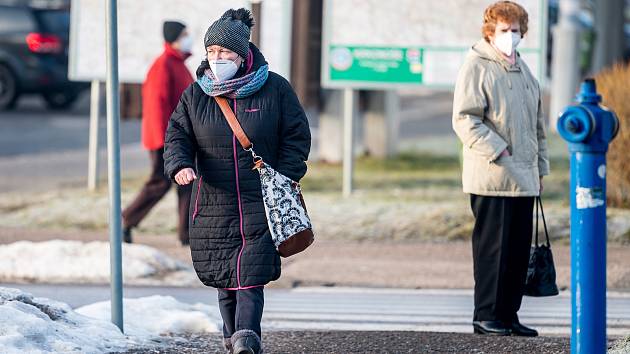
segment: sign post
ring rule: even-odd
[[[123,332],[122,269],[122,252],[121,235],[122,231],[121,220],[120,158],[119,120],[120,116],[119,103],[118,61],[117,8],[116,0],[108,0],[106,13],[107,41],[107,79],[106,84],[107,102],[108,176],[110,211],[109,223],[110,239],[111,299],[111,321]]]
[[[91,85],[90,115],[89,136],[88,172],[88,190],[95,191],[98,185],[99,173],[98,169],[99,161],[99,153],[98,149],[99,143],[98,136],[99,138],[99,126],[100,104],[100,82],[97,80],[92,80]]]
[[[343,130],[344,137],[343,150],[344,148],[343,157],[343,181],[342,192],[344,197],[348,197],[352,194],[353,184],[354,156],[354,111],[355,97],[356,93],[350,88],[344,89],[343,108],[344,123]]]

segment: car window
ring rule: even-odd
[[[15,8],[0,6],[0,33],[21,32],[28,32],[34,30],[34,24],[31,17],[28,12],[23,9],[19,8]]]
[[[42,28],[45,32],[61,34],[65,34],[69,31],[70,21],[70,14],[68,11],[58,10],[44,10],[42,11],[37,11],[36,15],[43,28]]]

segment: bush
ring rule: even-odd
[[[608,202],[612,206],[630,208],[630,163],[628,163],[628,150],[630,147],[630,65],[626,64],[619,64],[602,71],[596,77],[597,88],[603,99],[602,104],[606,106],[617,114],[620,122],[620,128],[617,136],[610,145],[607,157],[608,164],[607,191]]]

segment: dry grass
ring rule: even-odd
[[[619,133],[610,146],[607,157],[608,163],[608,181],[607,185],[609,206],[630,208],[630,164],[628,164],[628,148],[630,145],[630,65],[627,64],[623,65],[619,64],[601,72],[596,78],[599,93],[602,95],[604,104],[616,113],[620,122],[620,126]]]
[[[456,156],[440,156],[416,153],[407,153],[388,160],[365,158],[357,159],[355,174],[356,191],[352,199],[341,198],[341,165],[310,163],[308,175],[302,181],[307,203],[319,240],[370,241],[396,241],[400,242],[426,240],[441,242],[470,238],[473,222],[468,196],[462,192],[459,165]],[[107,191],[104,187],[93,193],[88,192],[81,188],[67,188],[41,193],[28,193],[4,194],[0,200],[0,226],[15,229],[80,230],[101,231],[108,228],[108,204]],[[557,240],[568,240],[569,228],[569,187],[568,162],[564,158],[552,158],[552,174],[545,178],[545,209],[551,237]],[[144,220],[137,231],[141,234],[163,235],[176,233],[175,193],[171,191]],[[608,208],[608,226],[609,242],[630,243],[630,210]],[[139,190],[146,176],[128,176],[122,182],[122,205],[127,205]]]

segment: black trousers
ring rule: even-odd
[[[261,321],[263,313],[264,301],[264,287],[257,287],[255,288],[240,290],[232,290],[218,289],[218,300],[220,312],[223,320],[223,332],[224,338],[229,338],[237,331],[247,329],[254,331],[262,338],[261,333]]]
[[[472,241],[475,286],[474,291],[474,313],[473,320],[477,321],[498,320],[507,322],[518,320],[517,314],[522,301],[529,258],[533,228],[532,224],[534,197],[500,197],[471,195],[471,206],[475,219]]]
[[[136,227],[156,204],[160,201],[169,190],[173,182],[164,174],[163,148],[156,150],[150,150],[149,154],[151,161],[151,173],[149,178],[145,183],[142,189],[130,205],[125,208],[122,213],[123,219],[123,227],[128,228]],[[178,205],[178,235],[181,242],[188,241],[189,215],[189,208],[191,197],[192,187],[192,183],[185,186],[181,186],[177,185]]]

